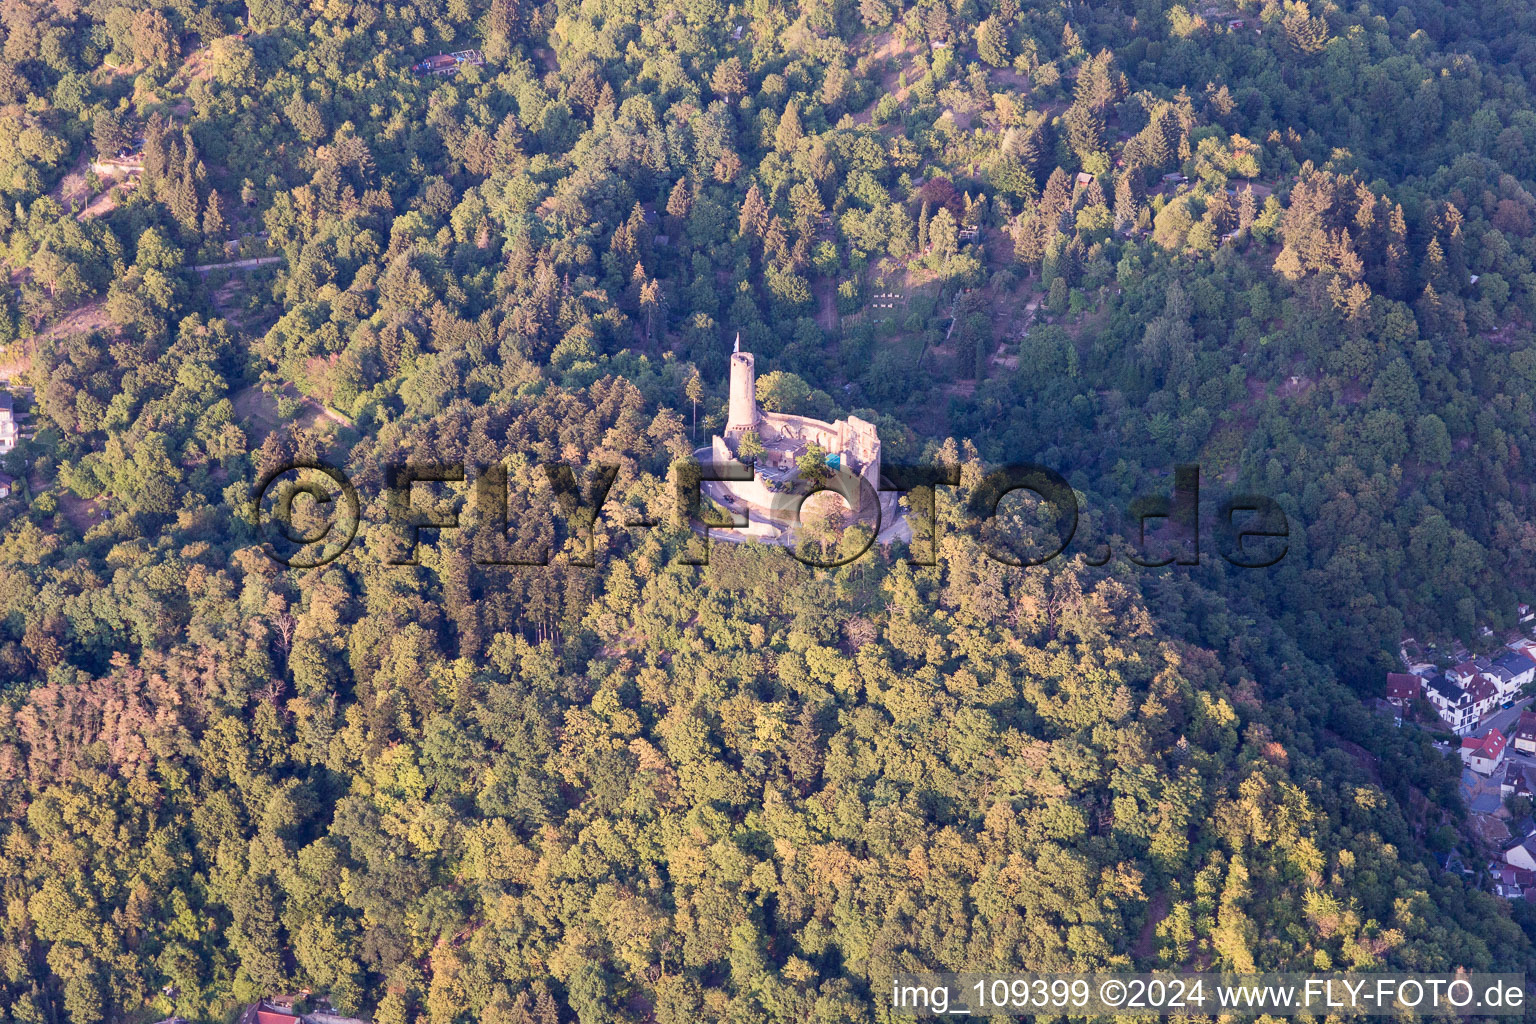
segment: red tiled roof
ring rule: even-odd
[[[1420,692],[1421,681],[1418,676],[1401,673],[1388,673],[1386,694],[1389,699],[1402,700],[1409,700],[1417,698]]]
[[[1462,742],[1462,749],[1472,751],[1478,755],[1492,759],[1497,759],[1502,753],[1507,742],[1506,738],[1496,727],[1481,737],[1465,737]]]
[[[1526,869],[1522,869],[1509,864],[1495,864],[1490,865],[1493,875],[1502,883],[1508,885],[1517,885],[1523,888],[1527,888],[1536,885],[1536,873]]]
[[[1515,733],[1516,737],[1531,739],[1536,738],[1536,713],[1529,711],[1522,711],[1516,726]]]
[[[291,1014],[263,1009],[256,1012],[256,1024],[300,1024],[300,1018]]]

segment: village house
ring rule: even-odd
[[[1491,668],[1491,662],[1480,666],[1474,658],[1463,661],[1446,671],[1445,675],[1459,686],[1465,687],[1485,668]]]
[[[1499,683],[1495,677],[1485,673],[1479,673],[1464,688],[1473,701],[1474,713],[1480,718],[1494,708],[1502,698]]]
[[[1527,754],[1536,754],[1536,713],[1529,711],[1524,711],[1520,716],[1513,733],[1512,744],[1516,751]]]
[[[18,428],[14,412],[14,399],[9,391],[0,391],[0,454],[11,451],[15,447],[18,437]]]
[[[301,1016],[295,1011],[296,996],[279,995],[268,997],[248,1006],[239,1018],[238,1024],[302,1024]]]
[[[1500,790],[1502,799],[1508,799],[1514,797],[1523,797],[1530,798],[1532,793],[1525,766],[1510,759],[1505,766],[1505,771]]]
[[[1536,890],[1536,871],[1521,868],[1511,864],[1494,862],[1489,865],[1489,871],[1492,878],[1492,892],[1507,899],[1518,899],[1525,898],[1526,894]]]
[[[1481,737],[1465,737],[1462,741],[1460,753],[1463,764],[1474,771],[1486,775],[1491,775],[1503,761],[1506,745],[1506,737],[1497,729],[1490,729],[1488,733]]]
[[[1536,679],[1536,662],[1526,654],[1519,651],[1511,650],[1493,660],[1494,668],[1501,673],[1507,673],[1509,677],[1509,696],[1515,695],[1523,687]]]
[[[1504,859],[1506,863],[1522,869],[1536,871],[1536,836],[1527,835],[1522,840],[1507,848],[1504,852]]]
[[[369,1024],[368,1021],[336,1013],[324,998],[320,999],[321,1008],[308,1012],[300,1012],[297,1006],[297,996],[278,995],[268,997],[246,1007],[237,1024]]]
[[[1481,714],[1476,710],[1474,699],[1463,688],[1446,676],[1442,675],[1425,680],[1423,693],[1453,732],[1460,736],[1468,735],[1476,724]]]
[[[1389,673],[1387,677],[1386,700],[1399,710],[1405,709],[1422,694],[1422,680],[1418,676],[1402,673]]]

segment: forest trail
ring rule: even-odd
[[[282,262],[285,257],[279,256],[269,256],[267,257],[258,257],[224,263],[194,265],[189,269],[199,273],[205,273],[217,270],[227,270],[250,269]]]
[[[817,296],[818,312],[817,318],[820,325],[826,332],[832,332],[836,330],[838,323],[836,303],[836,282],[834,278],[828,277],[817,281],[813,287]]]

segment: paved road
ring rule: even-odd
[[[1492,728],[1496,727],[1508,738],[1521,712],[1529,706],[1534,698],[1524,698],[1516,702],[1514,706],[1508,709],[1500,709],[1480,722],[1470,735],[1477,736],[1483,736]]]

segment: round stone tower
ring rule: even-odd
[[[729,411],[725,434],[726,438],[734,443],[745,433],[758,428],[759,419],[755,395],[755,367],[753,354],[737,351],[732,353],[730,365]]]

